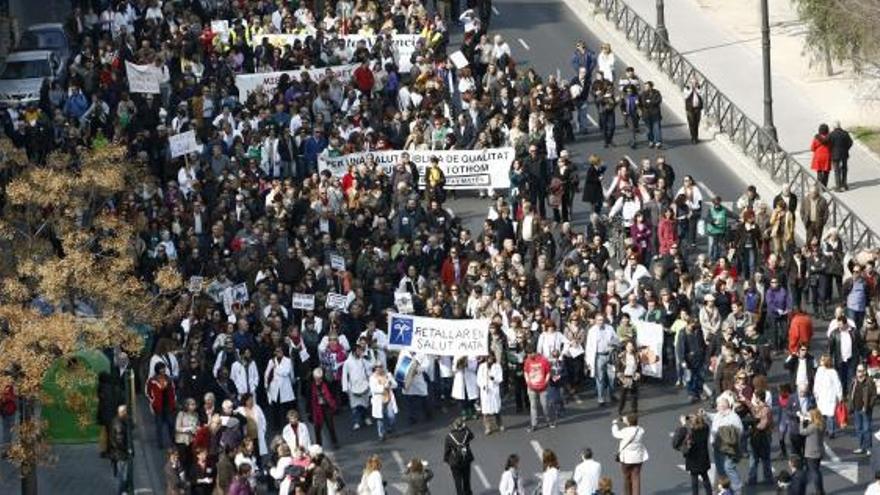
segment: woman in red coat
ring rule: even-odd
[[[811,168],[816,172],[818,180],[825,186],[827,186],[829,175],[831,168],[831,153],[829,137],[830,130],[827,124],[820,124],[818,134],[815,135],[811,145],[811,149],[813,153]]]
[[[670,208],[668,208],[663,212],[663,216],[660,220],[658,227],[658,234],[659,254],[662,256],[669,254],[672,245],[676,244],[678,240],[677,224],[674,211]]]
[[[311,417],[314,427],[317,445],[322,445],[322,435],[323,427],[326,425],[331,437],[331,441],[334,448],[338,448],[338,441],[335,429],[334,418],[337,408],[337,403],[327,384],[323,379],[323,372],[322,368],[315,368],[313,371],[313,380],[311,385],[310,402]]]

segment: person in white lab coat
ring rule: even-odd
[[[269,454],[266,438],[267,426],[266,419],[261,408],[256,402],[252,393],[247,393],[242,395],[241,404],[234,412],[243,416],[247,421],[247,437],[252,438],[252,435],[256,434],[256,444],[261,457]]]
[[[384,484],[381,472],[382,464],[379,456],[374,454],[369,457],[367,461],[359,484],[356,491],[360,495],[385,495]]]
[[[233,382],[239,395],[239,402],[243,403],[242,397],[246,394],[253,395],[256,391],[259,384],[259,372],[256,364],[252,359],[252,350],[246,347],[240,354],[239,359],[232,364],[230,370],[230,378]]]
[[[343,365],[342,378],[342,391],[347,394],[352,412],[352,430],[358,430],[365,421],[368,426],[371,422],[369,415],[366,415],[366,411],[370,404],[369,382],[372,363],[365,354],[365,347],[358,343]]]
[[[293,365],[290,359],[284,355],[283,349],[279,346],[275,349],[273,358],[269,361],[264,374],[264,385],[266,389],[273,423],[276,428],[281,426],[288,411],[294,408],[296,398],[293,385],[295,380]]]
[[[525,491],[519,471],[519,456],[515,454],[511,454],[508,458],[498,486],[499,495],[525,495]]]
[[[582,462],[575,467],[572,478],[577,483],[577,495],[592,495],[598,490],[598,486],[602,473],[602,467],[600,463],[593,459],[593,454],[592,449],[588,447],[583,450],[581,454]]]
[[[430,360],[427,355],[421,354],[412,354],[405,350],[400,353],[398,359],[398,363],[403,362],[403,357],[409,357],[413,360],[410,366],[415,367],[416,371],[410,371],[412,377],[409,383],[404,383],[402,392],[408,413],[408,419],[411,424],[415,424],[418,420],[419,411],[421,411],[425,419],[430,421],[433,416],[430,403],[428,399],[429,383]]]
[[[311,445],[311,436],[308,427],[305,423],[300,421],[299,413],[296,409],[292,409],[287,414],[288,424],[282,430],[282,438],[286,443],[292,453],[299,451],[306,452]]]
[[[396,381],[386,372],[383,364],[377,361],[373,363],[373,372],[370,377],[369,382],[369,386],[371,398],[371,415],[376,420],[378,437],[380,441],[384,441],[387,435],[393,432],[393,428],[395,419],[398,409],[393,389],[396,388]]]
[[[490,353],[479,366],[477,372],[477,386],[479,387],[480,403],[480,408],[484,423],[485,434],[489,435],[498,431],[503,431],[500,414],[501,406],[501,385],[503,382],[503,371],[501,365],[496,362],[495,355]]]
[[[451,397],[459,402],[461,409],[461,417],[468,419],[476,419],[475,403],[479,393],[477,383],[477,369],[478,365],[477,358],[465,356],[457,356],[454,360],[454,373]]]

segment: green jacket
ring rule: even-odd
[[[728,225],[727,210],[722,207],[717,208],[713,205],[708,211],[706,221],[706,234],[714,236],[722,236],[727,234]]]

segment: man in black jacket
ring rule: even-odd
[[[129,440],[128,411],[126,405],[118,405],[116,415],[111,422],[109,434],[109,444],[108,455],[112,463],[114,474],[118,483],[117,493],[123,493],[127,491],[129,477],[131,474],[131,452]]]
[[[544,157],[539,154],[537,145],[532,144],[529,148],[528,154],[524,161],[524,165],[529,177],[531,183],[530,192],[530,201],[536,208],[542,218],[546,218],[546,207],[545,203],[547,190],[549,183],[549,176]]]
[[[835,175],[835,185],[837,191],[848,190],[847,179],[849,151],[853,144],[853,140],[848,132],[842,128],[838,120],[835,124],[834,129],[829,136],[829,140],[831,147],[831,157]]]
[[[655,89],[653,82],[649,81],[645,83],[643,92],[638,96],[638,104],[641,116],[647,127],[647,136],[650,148],[662,148],[662,137],[661,122],[662,118],[661,111],[662,97],[660,92]]]
[[[697,144],[699,141],[699,128],[703,106],[703,102],[701,85],[694,78],[683,90],[687,120],[692,144]]]

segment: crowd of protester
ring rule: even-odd
[[[154,421],[158,448],[166,450],[165,483],[168,494],[331,493],[384,494],[381,457],[370,456],[361,475],[341,472],[324,451],[340,447],[338,428],[375,428],[378,441],[393,437],[398,414],[415,423],[440,414],[458,414],[442,448],[459,494],[470,494],[471,420],[480,417],[485,435],[503,433],[502,400],[511,400],[514,414],[530,411],[529,431],[555,426],[566,405],[595,392],[599,408],[615,404],[622,419],[613,425],[626,495],[640,493],[640,465],[648,459],[638,421],[639,389],[644,383],[637,326],[642,321],[663,325],[663,376],[649,380],[663,387],[684,387],[693,402],[716,405],[683,418],[672,443],[685,457],[694,493],[714,491],[707,474],[714,459],[720,489],[740,492],[744,483],[778,481],[803,493],[808,479],[821,492],[822,439],[851,417],[861,454],[869,454],[876,388],[869,374],[880,368],[880,330],[874,305],[879,287],[875,252],[851,253],[828,221],[828,203],[817,188],[799,199],[787,186],[773,198],[762,198],[752,186],[738,198],[705,198],[693,176],[678,177],[659,150],[655,161],[604,163],[602,156],[576,156],[566,148],[581,134],[599,131],[606,147],[615,146],[616,118],[622,120],[631,147],[663,148],[661,94],[631,68],[617,75],[610,45],[593,52],[582,40],[573,48],[571,78],[543,77],[517,64],[505,39],[489,32],[490,2],[470,1],[462,14],[450,2],[335,1],[78,1],[67,27],[75,46],[66,81],[44,85],[39,101],[2,111],[4,132],[38,164],[55,148],[76,154],[108,140],[127,145],[130,159],[151,171],[136,191],[111,207],[140,227],[138,275],[149,281],[168,264],[205,283],[182,295],[165,325],[155,329],[150,356],[138,370]],[[389,171],[371,160],[338,178],[318,167],[322,159],[361,151],[490,149],[513,147],[509,189],[477,192],[494,196],[489,216],[476,232],[460,221],[440,167],[419,168],[405,155]],[[450,319],[490,318],[488,357],[408,355],[421,369],[408,381],[394,379],[395,363],[404,356],[388,350],[387,315],[395,311],[395,292],[410,293],[414,314]],[[133,365],[117,353],[112,376],[102,376],[100,421],[108,433],[107,452],[124,492],[130,472],[126,408],[112,398],[119,371]],[[611,494],[611,485],[587,448],[571,480],[562,480],[554,452],[543,453],[542,493]],[[357,64],[351,80],[283,76],[273,91],[240,94],[234,79],[238,74],[326,67]],[[401,73],[389,38],[348,52],[337,45],[337,35],[420,34],[410,73]],[[129,93],[124,62],[155,65],[163,75],[159,95]],[[415,457],[403,475],[411,493],[425,493],[434,473]],[[203,151],[171,159],[168,136],[193,129]],[[693,142],[697,143],[702,96],[695,80],[683,94]],[[501,479],[501,494],[524,495],[517,456],[510,456]],[[305,34],[305,41],[282,47],[252,41],[261,34]],[[791,471],[774,480],[769,463],[774,438]],[[225,304],[216,291],[245,283],[248,299]],[[292,308],[293,293],[315,295],[314,310]],[[772,369],[787,369],[791,380],[773,387],[766,378]],[[572,211],[584,208],[592,214],[584,229],[572,226]],[[815,141],[840,161],[825,127]],[[327,309],[329,293],[345,295],[344,308]],[[459,48],[469,64],[460,69],[447,56]],[[462,45],[449,47],[453,29],[464,29]],[[213,20],[229,20],[227,33],[212,32]],[[748,458],[748,475],[741,478],[736,464]],[[795,236],[798,220],[804,225],[805,245]],[[813,343],[814,326],[828,337]],[[597,115],[598,129],[590,129],[589,114]]]

